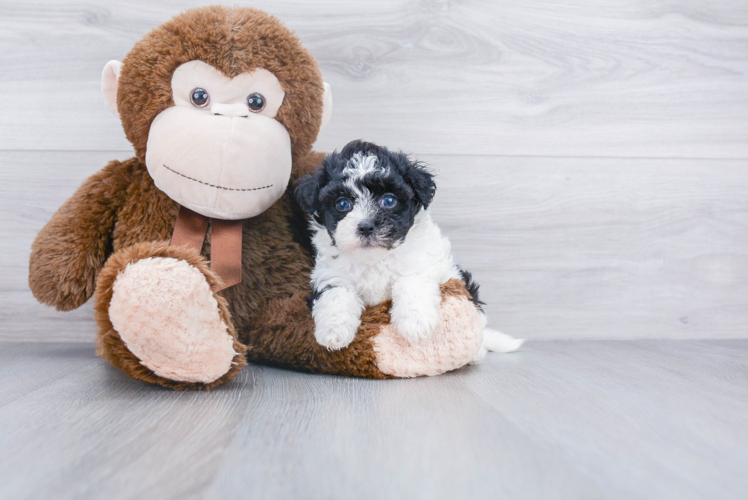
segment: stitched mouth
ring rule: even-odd
[[[236,188],[226,187],[218,185],[208,183],[185,175],[165,165],[162,166],[173,173],[187,179],[198,183],[207,186],[223,190],[232,191],[238,191],[242,192],[264,190],[262,189],[267,189],[273,186],[272,184],[266,186],[251,188]]]

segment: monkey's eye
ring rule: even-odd
[[[266,101],[263,95],[258,93],[254,93],[247,96],[246,102],[248,107],[252,112],[257,113],[263,110],[266,104]]]
[[[336,207],[339,211],[344,212],[345,212],[349,211],[352,207],[351,202],[347,199],[343,198],[339,198],[336,203]]]
[[[210,96],[206,90],[202,88],[196,88],[191,91],[190,100],[194,106],[202,108],[207,106],[210,100]]]
[[[384,208],[392,208],[396,206],[397,202],[397,200],[394,195],[388,194],[386,194],[386,195],[382,197],[379,203]]]

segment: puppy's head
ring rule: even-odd
[[[422,165],[400,152],[393,152],[383,147],[363,141],[352,141],[339,152],[335,152],[326,158],[319,169],[299,181],[296,190],[296,196],[301,206],[317,223],[326,228],[333,242],[342,252],[351,253],[370,250],[388,250],[394,248],[404,240],[419,211],[428,207],[434,195],[436,187],[432,175]]]

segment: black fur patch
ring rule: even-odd
[[[293,240],[313,256],[316,252],[311,239],[312,235],[306,215],[300,206],[295,196],[291,194],[290,186],[285,195],[288,198],[291,209],[291,213],[288,218],[288,222],[292,232]]]
[[[465,283],[466,290],[470,293],[472,301],[478,309],[482,310],[485,303],[479,299],[479,291],[480,285],[474,280],[471,272],[464,270],[460,268],[460,274],[464,283]]]
[[[314,302],[320,298],[324,293],[332,288],[332,286],[327,286],[320,290],[315,288],[307,299],[307,305],[311,312],[313,308]]]
[[[436,188],[433,176],[423,165],[401,152],[394,152],[375,144],[357,140],[347,144],[340,153],[334,152],[325,159],[317,170],[298,181],[295,192],[300,208],[327,230],[333,240],[338,223],[350,212],[338,210],[337,202],[346,198],[354,207],[358,197],[357,191],[367,191],[376,207],[366,222],[374,225],[376,229],[365,243],[392,248],[396,242],[403,240],[412,226],[416,215],[421,208],[427,208],[432,201]],[[356,154],[376,157],[378,169],[357,180],[354,189],[346,181],[349,177],[344,171]],[[397,201],[395,206],[387,208],[378,204],[387,195],[393,195]]]

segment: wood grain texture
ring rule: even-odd
[[[433,209],[435,219],[453,242],[457,262],[473,272],[482,287],[492,325],[520,337],[544,339],[575,338],[742,338],[748,337],[748,177],[744,161],[558,158],[442,157],[423,157],[437,168],[439,187]]]
[[[528,158],[424,155],[420,158],[437,172],[438,189],[432,211],[437,222],[452,240],[457,263],[472,271],[481,285],[491,325],[520,337],[532,339],[607,338],[748,338],[748,196],[746,161]],[[90,305],[71,313],[60,313],[36,304],[27,286],[28,251],[35,234],[86,177],[114,158],[125,158],[122,152],[0,152],[0,165],[12,165],[14,169],[0,169],[0,252],[6,259],[0,271],[0,340],[92,340],[95,332]]]
[[[741,499],[748,485],[744,472],[748,464],[748,372],[745,365],[748,340],[717,341],[533,342],[514,355],[490,355],[483,364],[434,378],[376,381],[309,375],[263,367],[248,367],[236,381],[211,393],[177,393],[137,383],[94,357],[92,350],[75,344],[0,344],[0,498],[258,498],[476,498]],[[36,381],[32,390],[20,370]],[[57,378],[44,375],[57,370]]]
[[[748,158],[748,13],[744,0],[715,2],[657,0],[603,1],[576,0],[560,3],[554,1],[436,0],[410,1],[326,0],[306,3],[295,0],[255,0],[235,3],[254,6],[275,14],[296,31],[320,62],[325,78],[332,84],[335,103],[333,119],[320,137],[319,148],[330,151],[358,137],[423,153],[582,156]],[[107,112],[99,91],[100,71],[109,59],[121,59],[141,35],[185,8],[205,4],[201,0],[108,2],[88,0],[72,3],[49,0],[0,1],[3,14],[0,18],[0,79],[5,97],[0,104],[0,150],[130,150],[117,119]]]

